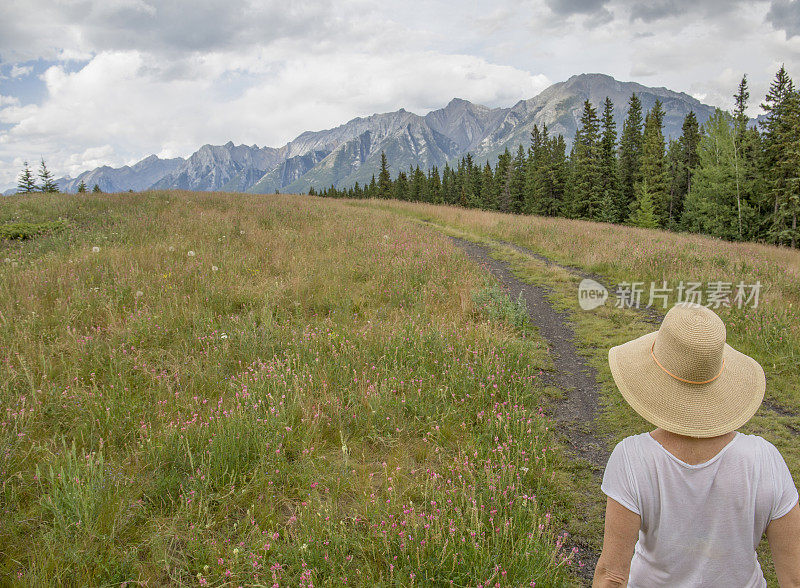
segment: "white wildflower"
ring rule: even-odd
[[[138,298],[142,296],[143,296],[143,292],[141,290],[137,290],[135,294],[135,297]]]
[[[171,252],[174,252],[175,251],[175,247],[173,246],[169,246],[168,250]]]
[[[186,256],[193,257],[195,256],[195,252],[193,250],[189,250]]]
[[[99,253],[100,249],[98,246],[94,246],[92,249],[92,252],[95,253]]]
[[[218,266],[214,265],[213,264],[211,270],[215,272],[219,270]]]
[[[220,336],[221,339],[228,339],[228,337],[227,333],[223,332]]]

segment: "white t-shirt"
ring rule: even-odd
[[[798,503],[798,493],[785,462],[775,446],[759,436],[738,433],[712,460],[691,466],[671,454],[648,433],[627,437],[616,446],[608,461],[601,488],[605,494],[641,517],[641,526],[630,568],[629,587],[725,587],[762,588],[766,585],[755,551],[769,522],[785,515]]]

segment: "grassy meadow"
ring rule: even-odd
[[[551,423],[541,410],[547,393],[538,376],[551,365],[545,346],[517,306],[439,232],[391,212],[309,197],[150,192],[118,195],[39,195],[5,198],[0,203],[0,225],[7,227],[0,256],[0,584],[12,586],[333,586],[555,586],[571,584],[578,565],[553,514],[563,502],[559,460]]]
[[[598,369],[602,390],[600,415],[588,427],[611,448],[622,437],[651,428],[629,409],[614,388],[606,362],[607,348],[656,328],[633,311],[607,305],[589,313],[578,309],[577,277],[496,243],[504,239],[611,281],[760,281],[763,286],[759,308],[719,308],[732,345],[759,360],[767,371],[769,404],[744,428],[775,442],[800,480],[800,394],[796,387],[800,349],[800,253],[785,249],[579,221],[537,218],[393,201],[348,201],[299,196],[153,192],[115,195],[39,195],[5,198],[0,208],[0,585],[39,586],[563,586],[580,584],[581,562],[568,545],[601,546],[603,501],[597,477],[563,450],[563,434],[544,413],[560,392],[543,384],[542,372],[552,368],[546,345],[519,307],[448,239],[448,233],[487,243],[524,280],[549,286],[553,304],[570,314],[582,354]],[[760,556],[772,586],[768,553]]]

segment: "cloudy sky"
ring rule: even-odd
[[[730,109],[732,95],[743,72],[751,82],[752,116],[781,62],[800,83],[800,0],[495,0],[412,0],[396,1],[338,0],[3,0],[0,4],[0,190],[14,185],[24,160],[36,166],[42,156],[58,177],[98,166],[130,164],[149,154],[186,157],[204,143],[220,144],[226,142],[279,146],[303,131],[330,128],[358,116],[404,108],[420,114],[443,106],[455,96],[492,106],[508,106],[574,74],[602,72],[624,80],[686,92],[710,104]]]

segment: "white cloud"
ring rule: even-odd
[[[30,74],[33,70],[33,66],[22,66],[14,64],[10,72],[10,78],[17,78],[24,77]]]
[[[444,105],[455,96],[490,105],[507,105],[536,94],[551,83],[547,78],[507,66],[494,65],[479,57],[464,55],[441,55],[421,50],[374,55],[345,51],[324,56],[304,55],[290,42],[272,49],[271,56],[281,61],[269,61],[257,50],[248,54],[212,54],[164,64],[156,61],[153,55],[136,51],[103,52],[72,74],[61,65],[50,66],[41,77],[47,87],[47,99],[40,105],[21,106],[12,102],[0,110],[0,121],[13,126],[1,136],[0,162],[20,155],[32,159],[43,152],[53,173],[75,175],[81,171],[104,163],[119,165],[151,153],[186,156],[205,143],[223,143],[229,140],[239,143],[279,146],[306,130],[329,128],[352,118],[403,107],[421,114]],[[17,170],[7,170],[0,178],[0,183],[13,181]],[[228,91],[236,76],[244,78],[239,92]]]

